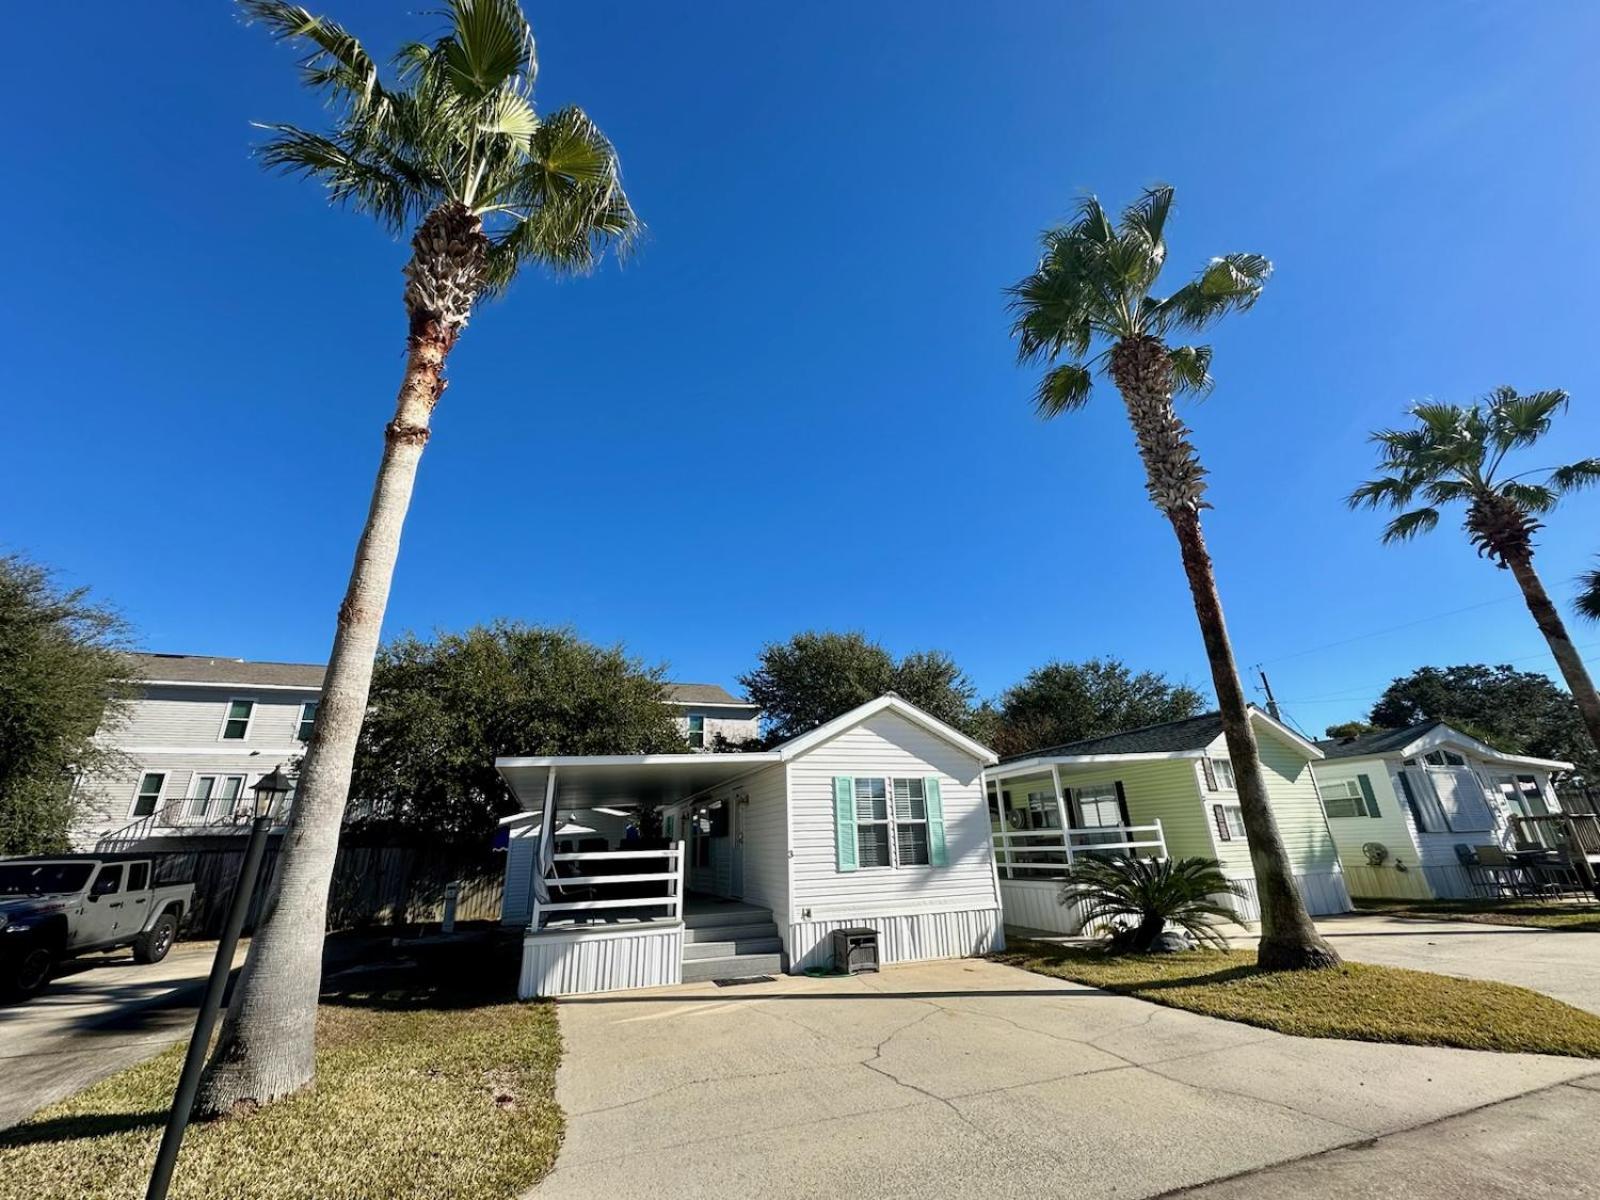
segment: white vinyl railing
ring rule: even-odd
[[[1150,824],[1080,829],[997,830],[992,835],[997,868],[1003,879],[1045,879],[1061,876],[1077,857],[1117,855],[1163,858],[1168,854],[1160,819]]]
[[[531,902],[530,927],[535,930],[558,913],[566,920],[581,920],[584,913],[623,909],[666,910],[663,915],[673,920],[682,918],[685,883],[684,843],[680,841],[665,849],[558,853],[553,856],[555,869],[547,878],[552,902],[541,904],[535,896]]]

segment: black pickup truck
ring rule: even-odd
[[[70,854],[0,859],[0,991],[19,998],[33,995],[45,988],[55,964],[81,954],[131,946],[136,962],[160,962],[168,953],[182,923],[193,907],[192,883],[156,884],[151,858],[128,854]]]

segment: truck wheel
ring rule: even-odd
[[[143,964],[151,964],[159,962],[165,958],[173,943],[176,932],[176,921],[170,913],[163,913],[150,928],[136,938],[133,944],[133,955],[136,962]]]
[[[20,999],[27,999],[40,993],[49,982],[54,957],[49,950],[41,947],[25,951],[8,965],[1,987],[8,996]]]

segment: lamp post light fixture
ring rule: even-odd
[[[210,1041],[230,974],[239,936],[252,901],[269,831],[294,785],[280,764],[253,786],[254,812],[245,854],[188,1049],[146,1195],[146,1200],[165,1200],[198,1087]]]

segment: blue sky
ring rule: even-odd
[[[1173,285],[1213,253],[1258,250],[1278,267],[1261,304],[1215,332],[1215,394],[1186,411],[1214,481],[1207,527],[1241,664],[1265,663],[1290,714],[1309,729],[1362,712],[1388,679],[1421,664],[1487,660],[1551,666],[1509,576],[1478,559],[1453,526],[1403,549],[1379,546],[1377,517],[1346,512],[1340,498],[1372,468],[1365,436],[1419,398],[1468,399],[1499,383],[1572,392],[1552,455],[1600,453],[1600,362],[1593,353],[1600,153],[1593,137],[1600,10],[1585,4],[1294,5],[918,4],[760,6],[533,3],[543,108],[580,102],[614,139],[649,236],[626,267],[560,283],[531,277],[473,321],[455,355],[408,524],[387,630],[453,628],[500,615],[573,626],[692,678],[732,682],[765,642],[804,628],[862,628],[894,649],[947,648],[989,694],[1044,660],[1105,654],[1210,685],[1170,528],[1147,503],[1126,419],[1108,386],[1085,413],[1046,425],[1031,414],[1032,371],[1015,367],[1001,289],[1030,268],[1038,234],[1087,190],[1118,206],[1157,178],[1178,187],[1169,261]],[[310,660],[325,655],[402,361],[401,245],[304,184],[266,176],[250,159],[251,120],[318,120],[285,52],[220,6],[96,7],[73,14],[14,13],[17,45],[59,44],[59,21],[82,21],[67,88],[56,54],[15,54],[0,82],[11,121],[2,154],[12,348],[0,370],[9,402],[0,451],[0,548],[28,553],[120,606],[150,649]],[[1564,600],[1595,550],[1600,494],[1561,509],[1540,539],[1546,583]],[[432,26],[403,4],[341,0],[331,11],[381,53]],[[1600,629],[1576,637],[1600,654]]]

